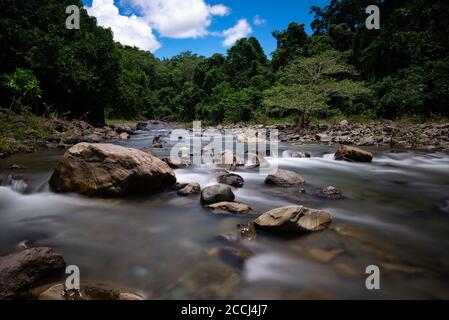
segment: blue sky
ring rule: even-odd
[[[134,45],[142,49],[152,51],[158,58],[171,57],[188,50],[198,54],[209,56],[214,53],[224,53],[238,39],[244,36],[255,36],[261,43],[268,57],[275,49],[277,44],[271,34],[273,30],[285,29],[292,20],[306,25],[308,32],[311,32],[310,23],[313,18],[309,13],[311,5],[325,6],[330,0],[190,0],[83,0],[90,15],[96,16],[100,24],[113,30],[115,40],[128,45]]]

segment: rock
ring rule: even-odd
[[[296,173],[291,171],[285,170],[277,170],[275,173],[268,175],[265,181],[266,184],[279,186],[280,187],[301,187],[304,185],[305,181],[303,177]]]
[[[18,253],[0,257],[0,300],[5,300],[25,298],[30,295],[30,290],[41,282],[55,276],[61,275],[66,265],[63,257],[49,248],[41,247],[43,248],[35,248],[27,249]]]
[[[240,235],[240,239],[243,240],[251,241],[256,239],[256,229],[254,224],[251,220],[248,224],[241,224],[237,225]]]
[[[300,231],[304,232],[319,231],[326,229],[332,222],[332,218],[330,214],[324,211],[307,208],[303,206],[288,206],[285,207],[274,209],[258,217],[254,222],[255,227],[271,230],[290,231]]]
[[[126,292],[122,292],[119,290],[105,285],[99,284],[81,284],[81,289],[74,292],[69,292],[64,290],[63,284],[56,284],[51,287],[38,295],[38,300],[48,300],[46,301],[55,300],[109,300],[107,301],[116,300],[143,300],[143,298],[135,294]]]
[[[199,183],[195,182],[187,184],[184,188],[183,188],[177,191],[177,194],[182,196],[186,196],[194,194],[200,194],[201,192],[201,188]]]
[[[320,262],[327,263],[331,262],[335,257],[343,252],[343,250],[339,249],[328,250],[316,249],[310,249],[307,253],[308,256]]]
[[[126,124],[122,124],[118,125],[114,125],[113,127],[115,131],[119,134],[123,133],[124,132],[130,135],[132,135],[134,132],[135,128],[133,128],[133,126]]]
[[[238,213],[245,214],[250,213],[252,209],[248,205],[240,203],[234,202],[220,202],[205,206],[211,210],[215,213]]]
[[[373,158],[373,154],[367,151],[363,150],[359,148],[348,146],[341,146],[337,151],[335,154],[335,160],[343,161],[356,162],[371,162]]]
[[[150,130],[148,128],[148,123],[146,122],[139,122],[136,127],[136,130],[141,131],[146,131]]]
[[[255,163],[255,167],[266,167],[270,166],[269,162],[263,157],[259,156],[260,155],[255,155],[253,163]],[[249,157],[251,156],[250,154]]]
[[[229,173],[227,174],[221,175],[217,177],[217,180],[219,183],[229,185],[234,187],[239,188],[243,187],[244,181],[244,179],[239,175],[231,173]]]
[[[233,292],[238,289],[241,282],[241,278],[237,272],[232,268],[228,266],[220,264],[204,263],[190,270],[187,274],[182,277],[180,285],[187,291],[189,297],[196,299],[224,299],[230,297]]]
[[[7,184],[11,187],[11,189],[19,193],[26,193],[29,189],[29,185],[25,182],[21,176],[17,175],[9,175],[7,180]]]
[[[127,132],[123,132],[119,134],[120,139],[123,140],[128,140],[129,138],[129,134]]]
[[[171,157],[164,157],[166,158],[162,158],[162,162],[163,161],[167,164],[168,164],[170,168],[175,169],[181,169],[185,168],[189,166],[189,164],[183,162],[173,161]]]
[[[93,143],[97,143],[101,141],[101,138],[96,134],[91,134],[87,136],[87,140]]]
[[[349,125],[349,121],[347,120],[343,120],[338,124],[341,126],[348,126]]]
[[[253,256],[253,253],[249,250],[241,246],[235,247],[237,246],[226,246],[221,248],[213,248],[209,250],[209,254],[214,256],[217,255],[221,257],[225,262],[233,266],[237,266],[237,267],[241,268],[247,260]]]
[[[331,140],[329,136],[327,134],[323,133],[318,133],[320,134],[316,134],[316,140],[323,142],[330,142]]]
[[[412,266],[403,264],[385,263],[385,262],[381,264],[382,269],[385,269],[390,271],[394,271],[406,274],[413,275],[417,275],[421,274],[428,273],[428,270],[425,269],[420,267]]]
[[[237,162],[241,165],[242,160],[238,159],[231,150],[225,150],[220,154],[216,160],[216,165],[221,168],[223,168],[227,170],[235,170],[236,166],[237,166]]]
[[[28,240],[23,240],[22,242],[21,240],[17,246],[18,249],[21,250],[25,250],[30,248],[32,244],[32,241]]]
[[[156,143],[152,145],[152,148],[158,149],[162,149],[163,147],[164,146],[160,143]]]
[[[340,191],[334,187],[333,186],[329,186],[322,189],[316,193],[317,196],[323,198],[335,200],[338,199],[342,199],[343,197]]]
[[[292,158],[311,158],[311,156],[308,152],[298,151],[287,151],[288,156]]]
[[[439,207],[442,212],[449,213],[449,200],[445,201],[445,203],[439,206]]]
[[[208,205],[220,202],[233,202],[235,198],[235,196],[230,187],[226,185],[218,184],[208,187],[207,187],[202,191],[201,196],[201,203],[204,205]]]
[[[50,180],[50,186],[57,193],[74,192],[89,196],[110,197],[118,197],[128,195],[151,193],[158,191],[176,184],[176,176],[170,167],[165,163],[157,158],[142,151],[110,144],[95,144],[81,143],[70,148],[58,163]]]

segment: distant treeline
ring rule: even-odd
[[[386,0],[332,0],[325,8],[311,7],[315,17],[312,23],[313,35],[308,36],[303,25],[291,22],[285,30],[272,32],[277,41],[277,48],[269,60],[256,38],[241,39],[224,55],[216,54],[208,58],[185,52],[170,59],[160,60],[150,53],[115,43],[111,31],[98,26],[95,18],[88,16],[85,10],[81,9],[81,30],[65,29],[66,7],[73,4],[83,7],[80,0],[0,0],[0,106],[4,112],[30,112],[40,115],[52,114],[85,119],[95,124],[103,124],[105,117],[130,119],[153,118],[182,121],[201,120],[213,123],[251,121],[262,121],[268,118],[297,117],[303,125],[307,124],[310,115],[325,117],[340,115],[363,115],[392,118],[402,116],[449,116],[449,6],[445,1],[431,0],[390,1]],[[365,27],[366,7],[375,4],[381,9],[381,30],[369,30]]]

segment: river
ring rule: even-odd
[[[0,175],[4,179],[0,192],[0,256],[15,252],[25,239],[30,246],[50,246],[63,255],[67,263],[79,266],[82,281],[94,281],[128,288],[148,299],[194,299],[214,298],[249,299],[343,299],[351,298],[374,299],[449,299],[449,215],[438,208],[449,196],[449,155],[444,153],[428,154],[400,151],[370,149],[376,156],[369,165],[334,161],[335,146],[317,145],[294,146],[282,143],[279,158],[268,160],[278,163],[279,167],[300,173],[306,179],[305,194],[293,189],[280,189],[264,185],[264,176],[249,168],[235,171],[245,179],[244,188],[235,189],[236,201],[249,204],[255,211],[249,216],[215,215],[200,206],[199,197],[180,197],[173,191],[146,197],[115,200],[90,199],[76,195],[58,195],[49,191],[48,180],[63,150],[50,150],[15,156],[0,161]],[[242,264],[236,264],[216,253],[218,248],[231,245],[219,235],[238,234],[237,225],[244,224],[272,208],[295,204],[328,211],[335,218],[330,228],[322,232],[299,236],[287,236],[259,233],[254,241],[244,240],[238,245],[249,250],[254,254]],[[216,172],[207,166],[196,166],[175,171],[179,182],[199,182],[202,187],[216,183]],[[150,145],[155,135],[168,135],[170,129],[160,129],[136,134],[118,144],[141,149]],[[380,266],[380,290],[367,290],[365,268],[370,265]],[[317,190],[330,184],[341,190],[345,198],[341,200],[324,200],[313,195]],[[21,175],[29,186],[23,195],[5,186],[9,174]],[[339,254],[330,261],[321,261],[312,253],[318,250],[338,250]],[[313,157],[304,159],[282,157],[286,150],[308,151]],[[160,157],[168,155],[169,147],[154,151]],[[25,166],[23,170],[8,169],[13,163]]]

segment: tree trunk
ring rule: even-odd
[[[305,129],[306,125],[306,113],[302,113],[302,115],[298,118],[297,129],[296,127],[296,132],[299,133],[304,129]]]
[[[12,102],[9,108],[9,112],[10,114],[12,110],[15,103],[16,96],[14,94]]]

